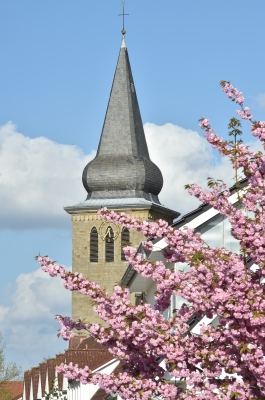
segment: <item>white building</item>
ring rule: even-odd
[[[48,359],[30,370],[25,372],[24,379],[24,387],[22,400],[54,400],[105,400],[106,396],[110,400],[113,398],[120,400],[115,396],[107,395],[106,392],[95,385],[91,384],[84,385],[77,381],[73,381],[69,380],[62,375],[57,373],[56,366],[62,363],[68,363],[78,364],[81,369],[88,365],[93,372],[99,371],[106,374],[119,371],[119,362],[113,358],[106,348],[103,347],[91,338],[77,336],[69,342],[69,349],[62,354],[58,354],[55,358]]]
[[[225,248],[232,252],[239,253],[239,241],[234,238],[231,234],[231,226],[228,220],[212,207],[208,205],[203,204],[196,209],[185,215],[180,219],[173,223],[172,227],[182,230],[186,228],[193,228],[196,232],[200,232],[203,240],[211,247]],[[131,293],[136,293],[136,297],[149,303],[154,306],[154,293],[157,291],[155,282],[148,278],[146,278],[139,274],[129,265],[121,281],[121,286],[127,286]],[[162,252],[167,246],[165,241],[163,239],[153,241],[153,249],[151,253],[147,255],[141,245],[138,250],[147,258],[153,261],[163,261],[169,268],[177,270],[188,270],[188,265],[183,263],[176,263],[174,264],[167,262],[163,256]],[[184,301],[181,297],[172,296],[170,307],[163,313],[166,319],[171,317],[174,309],[179,308]],[[238,194],[234,185],[230,190],[231,194],[229,199],[231,203],[235,205],[238,201]],[[241,182],[241,189],[248,184],[246,179]],[[197,322],[195,319],[189,322],[194,329]],[[214,321],[208,320],[209,323],[216,323],[216,318]],[[249,267],[253,262],[249,259]],[[206,318],[200,322],[205,322]]]

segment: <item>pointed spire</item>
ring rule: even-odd
[[[121,47],[109,101],[97,154],[97,155],[110,154],[114,155],[122,154],[120,155],[130,154],[139,155],[149,159],[149,155],[144,132],[134,83],[129,60],[127,48]]]
[[[88,198],[94,199],[135,198],[145,198],[160,203],[157,196],[161,190],[163,185],[163,178],[160,170],[150,159],[146,141],[138,102],[126,45],[123,38],[108,105],[96,157],[85,168],[83,174],[83,184],[88,193]]]
[[[125,39],[125,35],[123,35],[122,40],[121,48],[128,48],[126,46]]]

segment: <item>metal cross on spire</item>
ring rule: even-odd
[[[126,31],[124,27],[124,21],[125,21],[124,17],[129,15],[130,14],[126,14],[124,13],[125,1],[123,1],[122,4],[123,9],[123,13],[118,15],[123,17],[123,27],[122,31],[121,31],[124,36],[126,32]]]

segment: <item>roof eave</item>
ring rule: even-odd
[[[136,204],[130,203],[132,204],[108,205],[107,207],[108,209],[121,210],[132,209],[137,210],[150,209],[161,212],[168,216],[172,217],[172,219],[174,219],[181,215],[180,214],[179,212],[172,210],[160,205],[155,203],[145,204]],[[69,215],[76,214],[85,213],[91,211],[96,211],[103,207],[88,206],[90,205],[80,206],[79,206],[75,205],[77,206],[72,206],[64,207],[64,209]]]

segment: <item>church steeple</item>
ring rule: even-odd
[[[116,69],[108,105],[100,140],[96,157],[85,168],[83,174],[83,183],[85,188],[88,193],[87,199],[144,198],[148,200],[152,200],[156,203],[160,204],[157,196],[161,191],[163,184],[163,178],[160,170],[150,159],[146,141],[138,102],[134,83],[127,49],[123,34],[123,38]]]
[[[123,249],[125,243],[130,243],[137,248],[140,242],[145,239],[143,233],[136,231],[129,232],[126,228],[119,229],[116,225],[101,220],[96,211],[101,207],[106,207],[117,212],[125,212],[137,219],[143,221],[154,221],[163,219],[171,224],[174,218],[179,216],[178,212],[167,208],[160,204],[158,196],[163,185],[163,178],[160,170],[150,159],[144,132],[134,83],[124,36],[126,30],[122,29],[123,38],[109,100],[100,140],[96,156],[85,168],[83,172],[83,183],[87,193],[87,200],[64,209],[70,214],[72,219],[72,256],[72,271],[81,273],[111,293],[115,284],[119,282],[125,271],[126,265]],[[92,304],[87,296],[81,296],[73,291],[72,306],[72,317],[76,320],[80,319],[92,323],[102,322],[98,316],[94,313]]]

